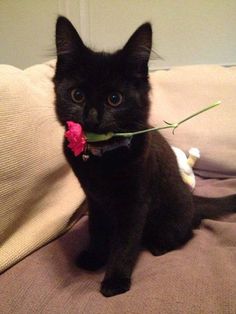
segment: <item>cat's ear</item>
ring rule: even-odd
[[[144,23],[134,32],[125,45],[123,49],[123,53],[124,52],[129,64],[132,66],[133,71],[135,71],[139,74],[145,74],[146,76],[148,69],[148,62],[149,60],[152,47],[152,28],[150,23]]]
[[[83,49],[85,49],[85,45],[84,45],[82,40],[74,27],[70,21],[66,18],[62,16],[59,16],[56,23],[56,42],[57,54],[58,56],[70,54],[76,51]]]

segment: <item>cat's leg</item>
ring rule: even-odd
[[[138,204],[137,203],[136,208],[130,208],[124,205],[126,212],[124,216],[124,211],[116,211],[117,213],[121,213],[117,218],[117,223],[113,235],[111,243],[111,250],[104,279],[101,285],[101,292],[104,296],[108,297],[123,293],[130,289],[131,281],[131,275],[137,259],[140,247],[145,218],[146,206]]]
[[[143,235],[143,244],[152,254],[156,256],[164,254],[170,251],[178,248],[185,244],[192,236],[192,228],[193,206],[192,202],[191,197],[188,192],[181,194],[179,190],[171,195],[167,193],[162,195],[162,199],[158,207],[154,207],[150,212],[147,219]]]
[[[78,266],[87,270],[93,271],[97,270],[105,265],[107,261],[109,252],[109,224],[107,220],[103,210],[100,205],[93,201],[89,200],[89,234],[90,238],[89,242],[89,246],[86,250],[81,252],[76,262]]]
[[[148,235],[149,236],[145,235],[144,240],[144,246],[155,256],[159,256],[169,252],[170,251],[177,249],[184,245],[192,236],[192,230],[191,226],[186,227],[180,224],[172,223],[164,223],[161,225],[158,223],[153,223],[153,222],[149,224],[149,230]],[[180,230],[184,228],[184,231]],[[154,228],[156,229],[154,232]]]

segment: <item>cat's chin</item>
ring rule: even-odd
[[[89,143],[90,146],[97,147],[103,147],[109,145],[111,145],[115,143],[119,143],[123,141],[124,139],[124,137],[115,137],[111,138],[105,141],[101,141],[97,142]]]
[[[94,143],[89,143],[88,145],[88,149],[93,155],[97,156],[101,156],[105,153],[111,151],[113,151],[119,148],[124,147],[122,148],[127,148],[129,149],[131,142],[132,137],[128,138],[120,137],[116,137],[108,140]]]

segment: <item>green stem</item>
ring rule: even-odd
[[[113,137],[131,137],[135,135],[146,133],[151,131],[155,131],[160,130],[172,128],[174,134],[175,129],[177,128],[183,123],[202,113],[211,109],[221,104],[221,101],[218,101],[201,110],[195,113],[176,123],[171,123],[164,121],[167,125],[168,126],[160,127],[155,127],[139,131],[134,132],[122,133],[116,133],[100,134],[90,133],[86,133],[86,137],[88,142],[98,142],[102,141],[107,140]]]
[[[178,123],[177,122],[178,126],[184,122],[200,114],[213,108],[221,104],[221,101],[218,101],[209,106],[197,112],[182,120]]]
[[[125,137],[129,137],[140,134],[146,133],[148,132],[162,129],[173,128],[173,124],[168,125],[170,126],[160,127],[155,127],[139,131],[127,133],[115,133],[114,132],[113,137],[121,137],[119,136]]]
[[[129,137],[131,136],[140,134],[156,130],[161,130],[165,129],[172,128],[175,130],[178,126],[196,116],[217,106],[221,104],[221,101],[217,101],[209,106],[191,115],[184,119],[179,122],[175,123],[169,123],[165,121],[164,122],[169,125],[168,126],[160,127],[154,127],[152,128],[139,131],[127,133],[114,133],[113,137],[114,136],[120,136]]]

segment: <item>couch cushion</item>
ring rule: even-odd
[[[222,104],[218,107],[202,114],[184,123],[175,132],[174,137],[170,129],[161,131],[171,144],[180,148],[187,152],[190,147],[198,147],[201,152],[201,157],[196,166],[196,172],[207,177],[227,177],[236,175],[236,71],[236,67],[228,68],[216,65],[197,65],[192,66],[177,67],[166,71],[156,71],[150,75],[152,86],[152,92],[151,97],[152,101],[151,122],[154,125],[164,125],[163,120],[170,122],[177,122],[216,101],[221,100]]]
[[[67,165],[62,153],[61,146],[63,130],[56,121],[53,105],[54,97],[52,79],[54,72],[55,61],[44,64],[34,66],[23,71],[11,66],[4,65],[0,66],[0,137],[1,141],[0,152],[0,200],[1,204],[0,213],[0,272],[5,269],[65,230],[72,215],[83,199],[83,193],[74,176]],[[227,177],[236,175],[235,125],[236,75],[236,68],[226,68],[219,66],[190,66],[174,68],[169,71],[158,71],[150,75],[152,86],[152,99],[151,122],[155,125],[163,125],[163,120],[175,122],[219,99],[223,102],[220,107],[206,113],[187,122],[180,127],[173,136],[170,130],[162,131],[170,143],[186,151],[194,145],[201,150],[201,158],[197,165],[196,171],[205,176]]]
[[[132,314],[155,313],[168,314],[183,313],[194,314],[198,313],[205,314],[213,313],[222,314],[236,313],[236,213],[218,221],[204,220],[200,229],[194,232],[194,236],[184,247],[159,257],[155,257],[146,251],[142,252],[134,271],[132,279],[132,286],[129,292],[108,299],[103,297],[99,291],[100,283],[104,276],[104,269],[94,272],[88,272],[76,267],[75,260],[78,254],[88,245],[88,233],[87,218],[83,218],[68,232],[63,236],[42,248],[0,276],[0,293],[1,299],[0,308],[2,313],[12,313],[23,314],[27,313],[58,314],[68,313],[73,314],[99,314],[103,313],[110,314]],[[201,181],[202,191],[196,191],[199,195],[204,189],[204,185],[208,190],[208,194],[222,195],[235,192],[236,182],[232,183],[232,179],[221,180],[211,179],[212,192],[207,180]]]
[[[6,65],[0,65],[0,192],[0,272],[15,263],[34,250],[57,236],[67,228],[70,218],[80,204],[83,198],[82,190],[67,164],[62,152],[63,129],[56,120],[53,105],[54,98],[53,85],[51,79],[54,72],[54,62],[34,66],[23,71],[14,67]]]

